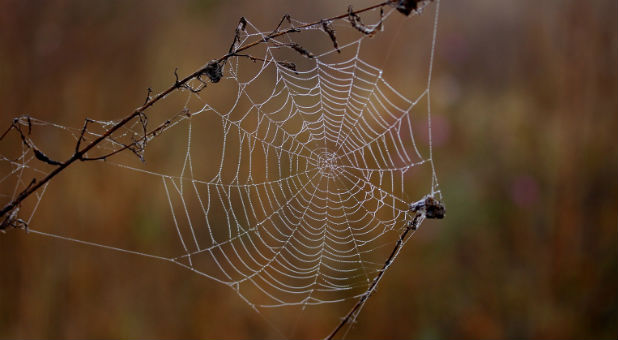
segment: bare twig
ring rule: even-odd
[[[53,160],[40,150],[36,146],[32,141],[22,130],[19,124],[21,119],[26,119],[28,130],[27,135],[29,136],[32,131],[32,122],[29,116],[19,118],[15,118],[9,128],[0,136],[0,140],[4,138],[11,130],[15,130],[19,135],[21,139],[23,144],[28,148],[32,150],[35,157],[40,161],[48,164],[57,166],[61,164],[61,162]]]
[[[301,29],[310,27],[318,25],[324,20],[328,21],[332,21],[341,19],[349,17],[350,12],[329,18],[295,27],[272,33],[265,37],[243,46],[235,50],[235,52],[241,52],[245,50],[260,44],[266,42],[271,39],[277,37],[287,34],[297,32]],[[385,6],[392,5],[396,5],[400,2],[397,0],[389,0],[384,2],[374,5],[352,12],[353,14],[357,14],[369,11],[377,8],[381,8]],[[229,54],[224,56],[219,59],[221,61],[225,60],[231,56],[231,53],[227,53]]]
[[[0,218],[14,211],[19,206],[21,202],[43,186],[77,160],[83,161],[92,160],[89,158],[85,158],[84,155],[131,121],[141,116],[149,108],[174,91],[185,87],[188,82],[203,75],[208,76],[212,82],[217,82],[222,76],[222,66],[226,60],[238,53],[266,42],[273,38],[295,32],[300,29],[319,25],[324,21],[332,21],[390,5],[398,5],[401,0],[389,0],[362,9],[303,25],[274,32],[267,36],[237,48],[234,47],[238,40],[238,33],[229,52],[218,59],[212,61],[184,78],[180,79],[176,69],[174,73],[175,81],[170,87],[153,97],[148,96],[148,100],[141,106],[137,108],[102,134],[80,149],[78,148],[70,158],[63,162],[57,162],[57,167],[40,180],[34,179],[32,185],[26,188],[0,210]],[[166,128],[171,122],[167,121],[152,130],[141,139],[156,135]],[[107,157],[132,147],[136,142],[132,142],[105,156]],[[244,24],[241,18],[237,31],[239,33],[238,29],[244,29]],[[79,141],[81,148],[81,137]],[[2,136],[6,136],[7,131]]]
[[[240,40],[240,32],[245,30],[247,22],[245,18],[241,17],[238,24],[236,29],[235,30],[235,34],[234,39],[229,49],[228,54],[232,54],[236,52],[237,44]]]
[[[81,143],[87,130],[87,127],[89,123],[93,122],[91,119],[87,118],[86,118],[84,122],[84,124],[79,137],[76,143],[75,149],[75,153],[79,152],[79,149],[81,145]]]
[[[400,251],[405,242],[406,238],[410,232],[416,231],[425,218],[435,218],[440,219],[445,216],[445,207],[441,202],[430,196],[427,196],[421,200],[410,205],[410,212],[414,214],[413,218],[407,224],[397,241],[393,250],[365,293],[360,297],[359,301],[355,304],[338,325],[329,335],[326,339],[333,339],[336,334],[349,322],[356,319],[356,317],[367,300],[375,290],[379,282],[382,278],[384,274]]]
[[[147,90],[147,95],[145,100],[144,103],[145,104],[151,99],[152,89],[149,87]]]
[[[287,21],[290,26],[292,26],[291,18],[289,14],[285,14],[277,26],[269,35],[271,35],[278,32],[285,20],[286,21]]]
[[[269,35],[239,47],[241,31],[245,30],[247,21],[241,18],[235,32],[234,39],[227,54],[211,62],[180,80],[177,67],[174,71],[175,80],[171,86],[153,97],[149,87],[144,104],[113,125],[102,134],[86,144],[85,136],[88,131],[88,125],[92,120],[86,119],[76,143],[73,155],[67,160],[63,162],[52,160],[35,146],[18,125],[19,119],[14,120],[10,127],[0,136],[0,141],[13,129],[18,132],[24,144],[33,151],[35,157],[39,160],[56,167],[41,180],[33,179],[28,186],[0,210],[0,232],[10,227],[28,229],[28,223],[18,217],[21,202],[27,198],[76,161],[84,161],[103,160],[127,149],[134,153],[143,161],[143,153],[146,143],[166,129],[175,121],[189,114],[183,112],[148,131],[148,119],[144,112],[172,92],[183,88],[193,92],[201,92],[206,86],[206,81],[200,77],[205,76],[213,83],[219,82],[223,76],[223,66],[230,57],[247,57],[254,61],[263,60],[250,55],[241,53],[255,46],[269,42],[274,38],[299,31],[304,28],[320,25],[329,36],[335,49],[340,52],[334,29],[329,25],[333,21],[347,18],[355,29],[369,36],[382,27],[383,13],[383,6],[393,5],[399,11],[407,15],[413,12],[418,12],[428,1],[396,0],[388,0],[354,12],[350,6],[347,13],[296,27],[292,26],[289,15],[284,16],[277,27]],[[406,225],[390,255],[366,291],[326,339],[331,339],[349,322],[355,319],[368,299],[372,295],[383,276],[401,250],[410,232],[414,233],[425,218],[442,218],[444,214],[444,206],[432,197],[427,197],[409,207],[414,216]],[[126,144],[114,140],[113,134],[135,119],[139,119],[143,134],[139,137]],[[87,153],[106,140],[111,140],[120,145],[118,149],[98,157],[86,157]],[[380,8],[380,20],[377,26],[371,28],[363,24],[358,14],[372,10]],[[285,44],[277,43],[288,47],[309,58],[313,58],[313,54],[295,42]],[[296,65],[291,62],[276,62],[286,68],[296,71]],[[201,84],[194,88],[189,84],[194,78]],[[29,136],[32,128],[30,118],[26,116]],[[290,28],[281,29],[285,19],[290,24]]]

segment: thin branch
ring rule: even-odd
[[[280,31],[276,33],[272,33],[265,37],[243,46],[235,50],[234,53],[238,53],[255,46],[260,44],[266,42],[271,39],[277,37],[287,34],[297,32],[301,29],[315,26],[320,25],[322,21],[332,21],[341,19],[346,18],[350,15],[349,11],[348,13],[343,14],[326,19],[322,19],[318,21],[287,29]],[[400,2],[397,0],[390,0],[374,5],[352,12],[352,14],[357,14],[369,11],[374,9],[379,8],[390,5],[396,5]],[[233,53],[229,53],[219,59],[219,61],[223,61],[230,57]]]
[[[32,133],[32,122],[30,116],[24,116],[26,117],[15,118],[12,123],[10,127],[0,136],[0,140],[4,138],[10,130],[16,130],[25,146],[33,151],[35,158],[42,162],[52,165],[57,166],[61,164],[61,162],[53,160],[40,150],[36,146],[33,141],[23,132],[19,124],[20,120],[25,118],[27,123],[28,129],[28,136]]]
[[[349,322],[354,320],[368,299],[375,290],[382,277],[400,251],[405,242],[406,238],[410,231],[416,231],[425,218],[433,218],[440,219],[445,216],[445,207],[441,202],[430,196],[427,196],[421,200],[410,205],[410,212],[414,213],[414,217],[407,224],[404,230],[398,239],[393,250],[365,293],[361,296],[359,300],[351,309],[326,339],[330,340]]]
[[[292,26],[291,18],[289,14],[285,14],[277,26],[269,35],[271,35],[278,32],[285,20],[286,21],[287,21],[290,26]],[[293,26],[292,28],[294,29]]]
[[[171,125],[172,121],[181,117],[187,117],[191,115],[184,111],[171,118],[167,120],[156,128],[151,131],[145,133],[141,138],[137,139],[130,143],[126,144],[113,140],[116,143],[121,145],[120,148],[108,153],[104,155],[93,157],[83,157],[79,160],[86,161],[90,161],[105,160],[110,157],[123,151],[128,149],[134,153],[136,153],[135,147],[140,143],[146,144],[150,140],[159,134],[164,130]],[[140,155],[137,156],[141,159]]]
[[[146,104],[151,98],[152,90],[149,86],[147,90],[147,94],[144,104]]]
[[[350,12],[329,18],[272,33],[265,37],[242,46],[229,52],[218,59],[212,61],[184,78],[180,79],[176,69],[174,73],[176,78],[174,84],[165,90],[153,97],[148,99],[145,104],[137,108],[98,137],[73,154],[69,159],[61,163],[43,178],[38,181],[34,180],[34,184],[25,189],[21,192],[10,202],[5,205],[0,211],[0,218],[11,212],[19,206],[21,202],[51,180],[66,168],[78,160],[87,160],[83,156],[129,122],[143,114],[149,108],[175,90],[181,88],[191,80],[205,74],[210,78],[212,82],[217,82],[220,78],[219,73],[224,62],[235,54],[246,50],[266,42],[270,39],[294,32],[298,32],[299,29],[320,25],[324,20],[331,21],[346,18],[350,15],[353,15],[389,5],[397,5],[401,1],[395,0],[389,0],[356,11]],[[150,133],[160,132],[164,127],[165,123]],[[129,148],[125,146],[119,150]],[[232,46],[237,42],[236,38]]]
[[[382,27],[383,6],[394,5],[396,9],[406,15],[420,11],[428,1],[389,0],[354,12],[350,7],[347,13],[299,26],[280,30],[286,18],[291,25],[290,15],[284,16],[274,31],[262,38],[242,46],[236,46],[240,41],[240,32],[245,30],[246,22],[242,17],[237,27],[234,39],[228,53],[206,65],[180,80],[177,67],[174,72],[175,81],[169,88],[152,97],[152,91],[149,87],[144,104],[139,107],[82,148],[90,119],[86,119],[76,144],[74,153],[67,161],[59,162],[51,159],[38,149],[34,145],[17,124],[20,120],[14,120],[10,127],[0,136],[0,141],[13,129],[17,130],[24,144],[33,150],[35,157],[41,161],[57,167],[40,180],[33,179],[28,186],[0,210],[0,232],[9,227],[28,229],[27,223],[17,217],[21,202],[27,198],[76,161],[103,160],[127,149],[134,153],[143,160],[142,154],[147,142],[169,127],[175,119],[180,119],[181,114],[161,124],[149,132],[147,128],[147,117],[144,112],[172,92],[184,88],[192,92],[199,92],[206,87],[206,82],[200,77],[205,76],[213,83],[217,83],[223,76],[223,66],[230,57],[248,57],[254,61],[261,60],[250,55],[240,53],[258,45],[269,42],[274,38],[299,31],[304,28],[321,25],[323,29],[329,36],[335,49],[339,51],[334,29],[329,25],[332,21],[347,18],[353,26],[362,33],[370,35]],[[398,239],[393,250],[367,290],[327,338],[331,339],[349,322],[355,319],[368,299],[372,295],[383,276],[401,250],[410,232],[414,233],[425,218],[442,218],[444,214],[444,206],[432,196],[410,205],[410,211],[414,214],[412,220],[408,222]],[[107,139],[114,141],[113,134],[136,118],[139,119],[143,132],[142,136],[128,144],[118,143],[121,147],[105,155],[96,157],[84,157],[88,152]],[[370,28],[362,24],[358,14],[380,8],[380,20],[377,27]],[[297,43],[291,43],[286,46],[309,58],[314,57],[311,53]],[[295,71],[296,67],[293,63],[277,62],[282,66]],[[188,82],[196,78],[201,84],[194,89]],[[32,124],[28,116],[28,136],[31,132]]]
[[[78,153],[81,145],[82,140],[84,140],[84,136],[87,130],[87,127],[89,123],[93,122],[93,120],[86,118],[82,129],[79,137],[76,143],[75,149],[75,153]]]
[[[241,17],[238,24],[236,29],[235,30],[235,34],[234,39],[229,49],[228,54],[233,54],[236,50],[236,45],[240,40],[240,32],[243,31],[244,33],[246,26],[247,22],[245,18]]]

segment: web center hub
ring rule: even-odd
[[[335,177],[339,171],[339,167],[337,158],[334,153],[324,152],[319,155],[318,160],[318,166],[320,173],[324,176]]]

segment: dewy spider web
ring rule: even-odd
[[[39,231],[30,226],[31,232],[99,247],[170,261],[232,288],[255,310],[293,305],[308,306],[357,299],[367,292],[410,216],[410,203],[421,197],[409,197],[407,177],[417,168],[428,168],[427,195],[440,197],[431,149],[431,124],[427,128],[428,141],[424,148],[418,145],[413,123],[423,114],[429,115],[431,67],[435,45],[435,21],[429,56],[429,74],[425,90],[410,99],[400,93],[383,78],[383,71],[360,58],[361,45],[370,36],[355,29],[344,19],[303,28],[300,32],[271,39],[261,47],[225,61],[221,82],[200,92],[187,91],[184,109],[170,118],[161,133],[177,130],[186,132],[186,150],[179,173],[168,173],[126,163],[108,162],[130,171],[145,173],[159,179],[171,212],[170,226],[178,237],[181,253],[171,256],[136,251]],[[11,168],[2,181],[16,177],[14,197],[27,182],[22,173],[27,169],[44,172],[34,166],[35,156],[25,146],[17,160],[3,155],[1,161]],[[97,150],[114,151],[124,144],[121,140],[136,140],[143,135],[143,121],[134,124],[100,146]],[[247,21],[238,32],[235,47],[265,37],[272,31],[262,32]],[[77,140],[81,130],[22,117],[18,123],[24,126],[54,126],[68,132]],[[93,139],[116,122],[92,122],[84,137]],[[206,127],[218,126],[217,145],[204,145],[200,132]],[[217,87],[225,87],[234,94],[232,103],[207,97]],[[390,9],[376,24],[360,27],[368,31],[378,31],[394,10]],[[337,33],[338,44],[330,40],[327,27],[333,27]],[[300,27],[306,23],[288,19],[289,27]],[[37,194],[33,215],[43,195],[43,191]],[[319,40],[318,48],[308,47],[312,40]],[[205,152],[208,156],[207,169],[201,160]],[[191,86],[196,89],[201,83],[193,79]],[[144,149],[131,149],[140,156]]]

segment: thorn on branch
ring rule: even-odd
[[[28,148],[32,147],[28,141],[26,137],[18,124],[19,123],[21,118],[17,118],[13,120],[13,126],[18,132],[22,141]],[[31,121],[29,116],[27,116],[28,134],[29,136],[31,133]]]
[[[27,123],[28,129],[28,135],[30,135],[32,131],[32,122],[30,116],[26,116],[13,119],[11,126],[4,132],[0,138],[0,140],[4,138],[8,133],[10,131],[14,129],[18,132],[23,143],[27,148],[32,149],[34,154],[37,159],[48,164],[57,166],[62,165],[62,163],[51,159],[36,147],[32,141],[26,136],[18,124],[19,124],[22,118],[25,118]]]
[[[289,14],[285,14],[287,15],[284,15],[279,23],[275,29],[269,34],[264,37],[263,36],[262,42],[267,42],[272,38],[279,35],[292,33],[296,32],[300,32],[300,29],[294,27],[292,23],[291,18]],[[280,29],[284,21],[287,21],[290,27],[291,28],[285,29],[287,30],[280,31]]]
[[[79,152],[79,150],[82,140],[84,140],[84,136],[87,130],[87,127],[89,123],[93,122],[91,119],[87,118],[86,118],[82,129],[79,137],[78,138],[75,149],[75,154],[77,155]],[[80,155],[79,158],[81,159],[83,155]]]
[[[339,53],[341,53],[340,48],[339,50],[338,44],[335,33],[335,31],[330,25],[330,21],[322,20],[321,22],[323,30],[328,34],[332,42],[334,47],[337,51]]]
[[[143,105],[146,105],[151,99],[152,90],[149,86],[147,90],[147,95],[145,101]]]
[[[287,45],[287,46],[293,49],[299,53],[300,54],[305,56],[309,58],[314,58],[314,56],[312,53],[305,49],[303,47],[296,43],[291,43]]]
[[[143,133],[144,145],[144,147],[147,140],[147,135],[148,131],[147,130],[148,118],[143,112],[139,112],[139,121],[142,127]]]
[[[228,54],[232,54],[236,51],[237,45],[237,44],[240,40],[240,33],[245,31],[247,22],[245,18],[241,17],[237,26],[235,30],[235,34],[234,39],[229,49]]]
[[[179,77],[177,71],[178,71],[178,67],[176,67],[174,71],[175,81],[174,86],[175,88],[179,88],[181,85],[179,79]]]
[[[30,116],[26,116],[27,121],[28,125],[28,135],[30,135],[32,131],[32,124]]]
[[[237,27],[240,31],[245,31],[247,23],[247,22],[244,16],[239,19],[239,23]]]
[[[18,126],[17,128],[16,123],[18,120],[18,118],[15,118],[11,124],[4,133],[0,136],[0,140],[4,139],[4,138],[10,131],[14,129],[18,130]]]
[[[285,14],[275,29],[269,35],[269,36],[273,34],[278,32],[282,25],[284,21],[287,21],[291,28],[293,28],[292,25],[291,18],[289,14]]]

